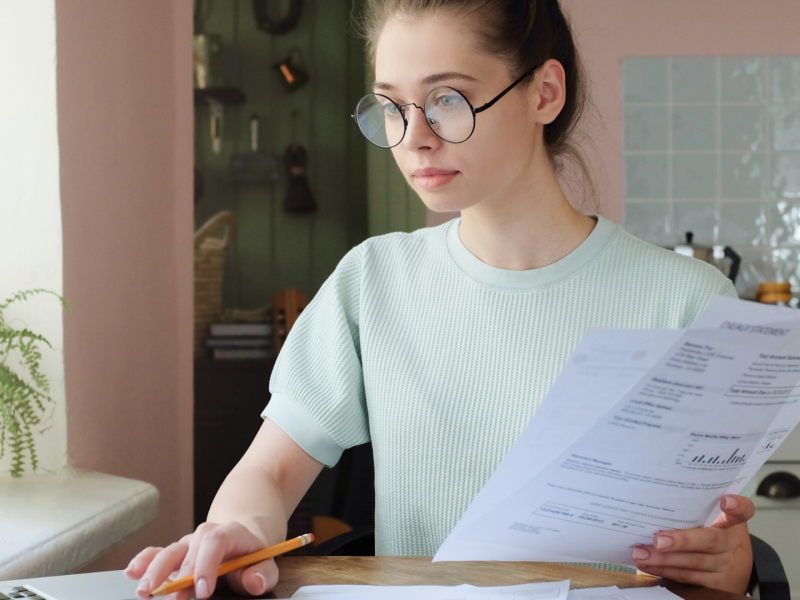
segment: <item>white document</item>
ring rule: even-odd
[[[772,325],[779,327],[787,326],[791,329],[796,328],[800,322],[799,310],[792,308],[773,306],[721,296],[716,296],[710,302],[706,309],[695,319],[689,328],[725,328],[744,332],[757,333],[752,329],[757,326]]]
[[[298,590],[291,598],[298,600],[403,600],[409,599],[418,600],[479,600],[472,591],[464,586],[362,586],[349,585],[342,586],[332,585],[328,586],[306,586]],[[315,590],[306,588],[337,588],[335,587],[352,588],[362,588],[348,591],[326,590]]]
[[[622,590],[627,600],[681,600],[681,597],[661,586],[654,586],[648,587],[627,588]]]
[[[594,588],[589,588],[570,590],[567,600],[681,600],[681,598],[663,587],[659,586],[621,589],[615,586],[610,587]]]
[[[634,566],[629,552],[637,544],[649,544],[657,531],[710,524],[721,495],[738,492],[800,419],[800,320],[769,327],[794,315],[792,310],[718,298],[695,324],[716,329],[660,330],[594,330],[585,335],[534,418],[438,552],[434,560],[534,560],[608,562]]]
[[[570,580],[535,583],[508,586],[484,587],[465,584],[456,586],[435,586],[425,585],[403,586],[341,585],[327,585],[303,586],[291,598],[306,600],[455,600],[567,600]]]
[[[626,600],[617,593],[621,590],[616,586],[610,586],[608,587],[585,588],[569,590],[567,597],[567,600],[609,600],[613,598],[616,600]]]
[[[680,597],[661,586],[630,588],[621,589],[616,586],[603,587],[576,589],[570,590],[566,600],[682,600]]]

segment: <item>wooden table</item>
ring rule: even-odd
[[[466,583],[482,586],[509,585],[525,583],[571,579],[571,588],[598,587],[616,585],[621,588],[662,585],[686,600],[744,600],[745,596],[694,586],[684,585],[657,578],[553,563],[513,562],[431,562],[431,557],[284,557],[277,560],[280,571],[280,580],[276,587],[267,597],[276,598],[288,598],[302,585],[335,584],[407,585],[455,585]]]

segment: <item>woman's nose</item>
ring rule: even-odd
[[[439,145],[442,141],[433,131],[426,120],[427,118],[421,108],[411,105],[406,108],[407,129],[403,142],[409,150],[414,150],[426,148],[433,148]]]

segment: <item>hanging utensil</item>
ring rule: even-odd
[[[193,77],[195,89],[204,89],[216,87],[222,85],[222,66],[221,57],[222,45],[221,38],[218,34],[198,33],[193,36]]]
[[[210,133],[212,145],[212,151],[216,154],[220,154],[222,149],[223,122],[224,116],[224,108],[223,104],[213,99],[209,98],[208,100],[210,109]]]
[[[307,160],[307,152],[300,144],[294,143],[286,149],[285,158],[289,176],[285,209],[290,212],[306,213],[314,211],[317,207],[316,202],[311,192],[305,173],[305,167]]]
[[[276,182],[279,178],[277,160],[274,156],[259,150],[259,134],[260,126],[258,114],[252,114],[250,122],[250,152],[236,154],[232,157],[230,167],[231,177],[233,181],[244,183],[269,183]]]
[[[270,16],[267,6],[267,0],[254,0],[254,9],[257,26],[264,31],[274,35],[279,35],[284,34],[296,27],[301,17],[303,6],[303,0],[290,0],[288,12],[286,16],[279,19],[275,19]]]
[[[297,65],[292,58],[292,53],[296,54],[302,60],[301,49],[296,46],[289,50],[289,55],[284,59],[273,65],[273,69],[277,71],[280,79],[287,91],[292,92],[297,90],[303,86],[308,80],[308,76],[307,72]]]

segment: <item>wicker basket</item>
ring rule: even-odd
[[[194,353],[197,358],[205,355],[204,342],[211,325],[222,313],[222,288],[225,254],[235,235],[237,221],[235,215],[229,211],[222,211],[213,216],[195,233],[194,242],[195,255],[194,264]],[[222,238],[210,237],[221,227],[226,228]]]

